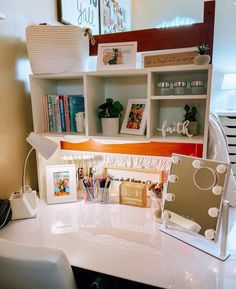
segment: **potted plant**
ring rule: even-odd
[[[119,130],[119,117],[120,117],[123,110],[123,106],[119,101],[115,101],[114,102],[112,98],[107,98],[105,103],[104,103],[98,107],[101,111],[99,112],[98,116],[102,121],[102,130],[103,134],[109,136],[113,135],[118,134]]]
[[[191,109],[190,106],[186,104],[184,108],[185,112],[184,121],[189,121],[188,128],[188,133],[193,135],[197,135],[198,133],[198,123],[196,119],[197,109],[197,108],[193,106]]]
[[[204,65],[209,64],[210,60],[210,55],[207,54],[207,53],[209,50],[209,48],[207,44],[202,44],[197,46],[197,52],[196,50],[197,55],[194,58],[194,63],[197,65]]]

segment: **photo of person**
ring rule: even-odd
[[[70,195],[69,177],[69,172],[65,171],[63,172],[54,172],[53,175],[54,194],[54,196],[63,196]]]
[[[122,49],[114,48],[107,48],[109,49],[104,49],[103,56],[103,64],[106,65],[111,65],[124,64],[123,56],[123,52]]]
[[[128,119],[127,121],[126,128],[131,129],[140,129],[140,128],[142,121],[144,111],[146,104],[132,104],[131,109],[129,113]]]

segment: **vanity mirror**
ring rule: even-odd
[[[216,253],[219,248],[219,242],[223,242],[227,234],[227,203],[224,203],[224,198],[227,187],[230,168],[230,164],[216,161],[175,154],[173,154],[171,160],[171,167],[165,194],[164,210],[162,215],[164,226],[162,230],[194,246],[199,247],[198,241],[202,244],[199,248],[221,259],[225,259],[226,255],[224,252]],[[206,248],[201,247],[205,241]],[[211,252],[213,246],[215,252]],[[225,222],[223,226],[221,222]],[[226,244],[221,245],[225,246]]]

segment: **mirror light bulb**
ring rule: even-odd
[[[167,193],[165,197],[166,200],[169,201],[174,201],[175,197],[176,196],[172,193]]]
[[[216,170],[218,173],[222,174],[226,172],[227,168],[225,165],[219,164],[221,165],[217,165]]]
[[[176,175],[169,175],[168,177],[168,181],[172,183],[173,183],[177,182],[178,178]]]
[[[213,240],[215,237],[215,231],[212,229],[207,229],[205,232],[205,237],[209,240]]]
[[[208,212],[209,216],[213,217],[213,218],[217,217],[219,213],[219,209],[215,207],[213,207],[209,209]]]
[[[223,191],[223,190],[222,186],[214,186],[212,189],[213,194],[218,196],[221,195],[222,195]]]
[[[171,159],[172,163],[176,164],[180,163],[181,160],[179,156],[177,156],[175,155],[171,157]]]
[[[194,168],[198,168],[197,169],[201,167],[202,166],[202,162],[200,160],[196,159],[195,159],[192,164]]]

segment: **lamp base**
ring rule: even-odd
[[[36,191],[31,190],[24,193],[15,192],[11,194],[10,199],[9,199],[11,204],[12,212],[12,220],[22,219],[31,218],[35,218],[37,215],[37,196]]]

